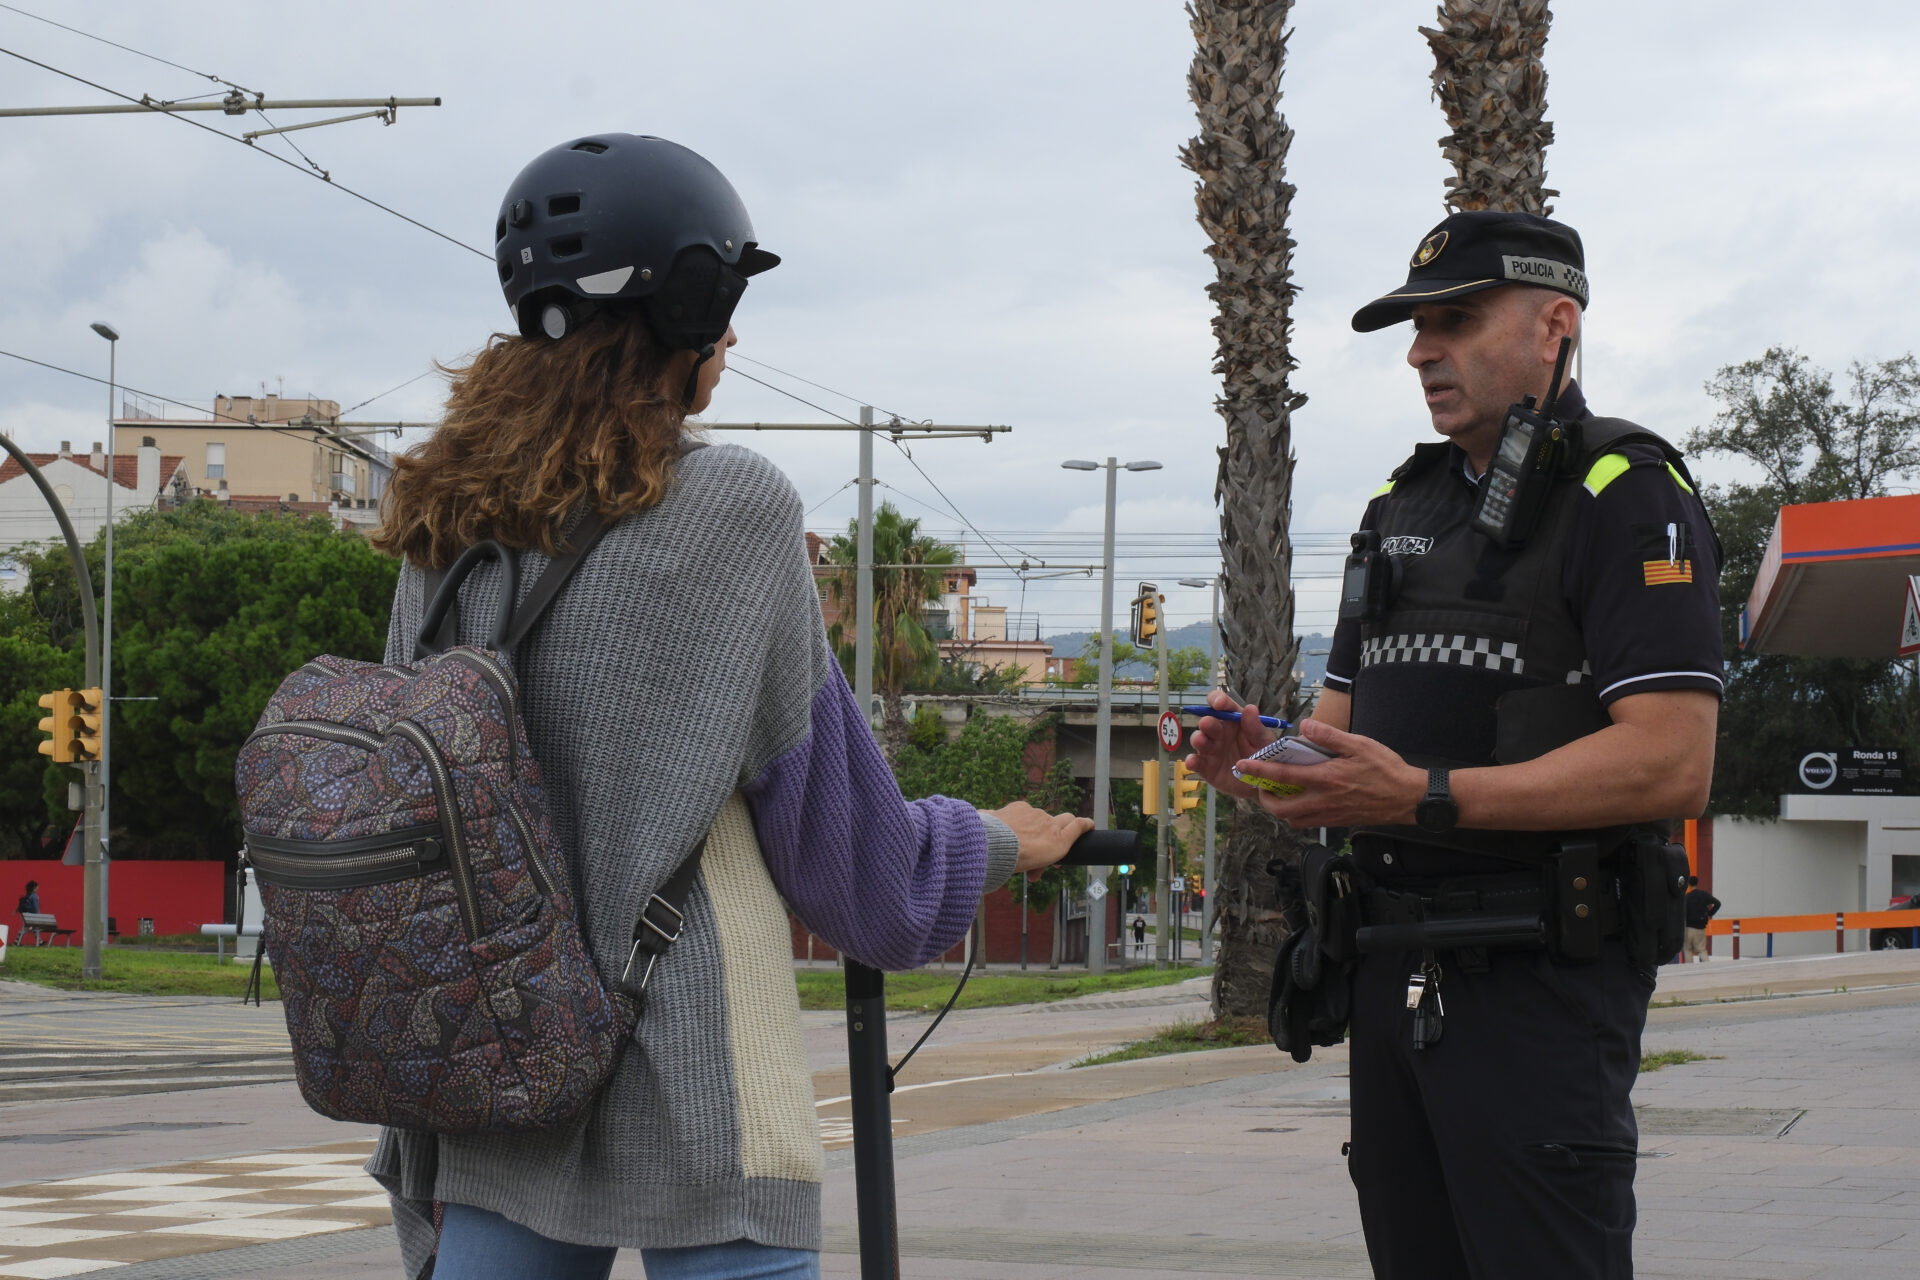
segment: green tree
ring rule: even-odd
[[[241,514],[208,501],[134,516],[116,525],[114,696],[113,727],[115,856],[150,853],[225,856],[238,847],[239,827],[232,779],[235,755],[273,692],[288,673],[321,652],[376,662],[382,656],[398,562],[373,550],[357,533],[339,531],[327,519]],[[64,552],[28,554],[29,599],[44,643],[75,656],[80,648],[76,586]],[[102,582],[102,539],[86,549],[96,582]]]
[[[46,737],[36,726],[47,712],[37,704],[40,696],[59,688],[79,687],[84,676],[80,651],[55,646],[34,632],[19,596],[0,606],[0,856],[33,857],[56,851],[72,820],[65,806],[65,783],[80,777],[71,767],[54,764],[37,750]]]
[[[1176,690],[1210,686],[1208,655],[1204,650],[1193,646],[1184,646],[1168,651],[1168,676],[1170,689]],[[1100,673],[1100,633],[1096,632],[1085,641],[1081,653],[1071,663],[1069,676],[1052,683],[1074,688],[1087,688],[1097,685]],[[1152,646],[1142,647],[1116,638],[1114,645],[1114,668],[1117,673],[1132,664],[1144,664],[1149,674],[1146,678],[1157,679],[1157,654]]]
[[[1920,746],[1920,691],[1909,663],[1752,654],[1739,646],[1739,616],[1751,593],[1780,505],[1872,497],[1920,471],[1920,366],[1911,355],[1872,364],[1857,362],[1849,368],[1846,394],[1837,391],[1831,375],[1791,349],[1773,348],[1757,359],[1722,368],[1705,386],[1722,407],[1711,425],[1689,435],[1688,450],[1739,457],[1759,470],[1759,481],[1709,486],[1702,493],[1726,552],[1720,586],[1727,686],[1720,713],[1711,811],[1775,817],[1785,772],[1798,754],[1818,744]]]
[[[956,548],[920,534],[918,518],[906,517],[889,503],[883,503],[873,519],[874,653],[873,685],[885,705],[882,742],[889,759],[895,758],[905,742],[907,726],[902,699],[906,690],[934,679],[940,662],[938,641],[927,624],[926,608],[944,593],[945,567],[960,563]],[[858,597],[857,520],[844,535],[836,536],[826,549],[826,560],[838,570],[828,580],[829,597],[837,608],[837,620],[828,628],[829,640],[850,680],[855,676]]]

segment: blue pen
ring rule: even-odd
[[[1241,712],[1217,710],[1209,706],[1183,706],[1179,709],[1184,714],[1200,717],[1212,717],[1217,719],[1238,723],[1242,718]],[[1261,714],[1259,721],[1266,727],[1278,729],[1292,728],[1291,723],[1285,720]]]

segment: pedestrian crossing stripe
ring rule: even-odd
[[[1690,559],[1681,561],[1677,564],[1665,559],[1645,561],[1643,567],[1645,585],[1650,586],[1669,584],[1691,584],[1693,580],[1692,566]]]

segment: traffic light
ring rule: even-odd
[[[73,707],[73,758],[77,761],[98,761],[103,755],[102,722],[104,714],[104,697],[101,688],[91,688],[78,691],[71,695]]]
[[[38,722],[38,729],[50,735],[50,740],[39,743],[38,751],[58,763],[72,763],[75,759],[73,705],[74,691],[64,689],[40,696],[37,704],[51,713]]]
[[[1142,584],[1141,591],[1133,602],[1132,617],[1132,639],[1137,644],[1144,645],[1152,642],[1160,630],[1159,605],[1165,601],[1155,590],[1152,584]]]
[[[1203,779],[1187,767],[1184,761],[1175,761],[1173,775],[1173,809],[1176,814],[1188,812],[1201,804],[1205,784]]]
[[[1161,810],[1162,794],[1160,763],[1156,759],[1142,762],[1142,813],[1149,816],[1159,814]]]

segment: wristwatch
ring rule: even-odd
[[[1448,769],[1431,767],[1428,772],[1428,790],[1415,809],[1415,823],[1422,831],[1439,834],[1453,830],[1459,819],[1458,805],[1450,794]]]

